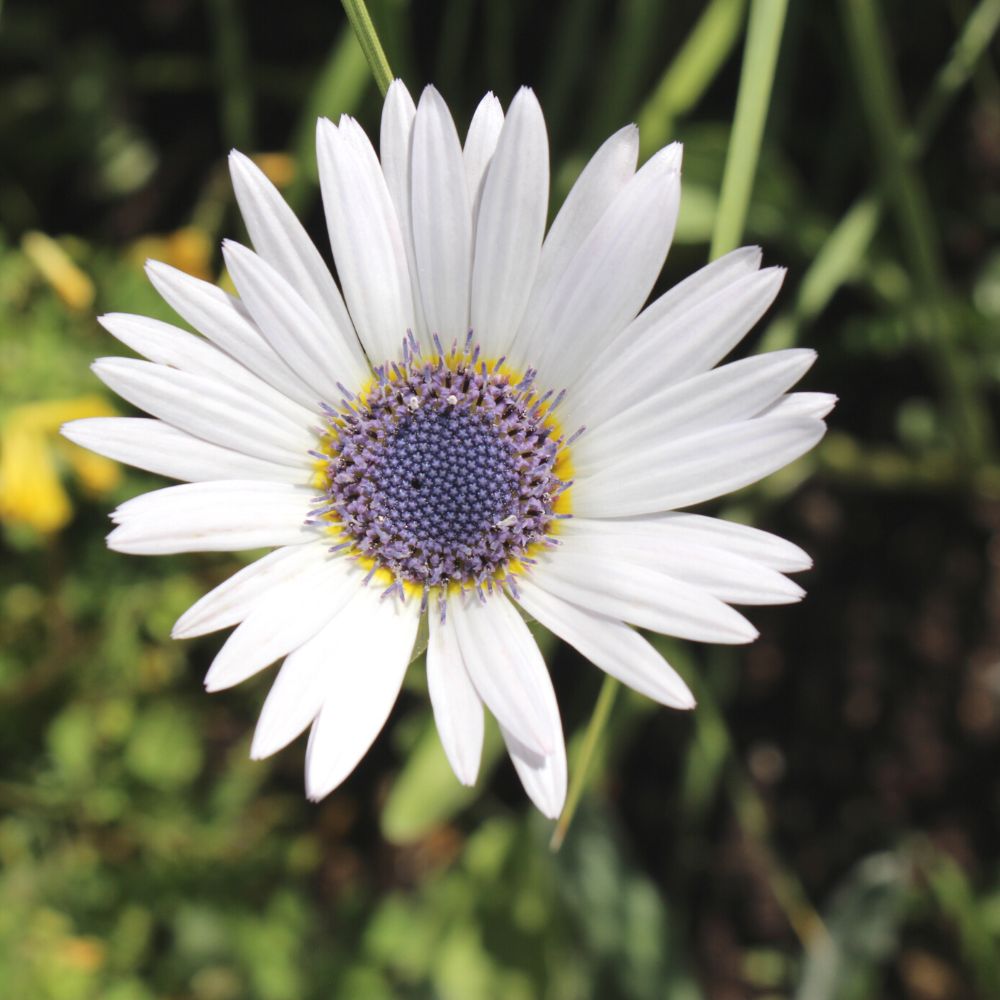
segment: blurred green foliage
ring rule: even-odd
[[[763,639],[744,653],[662,645],[697,693],[700,708],[685,719],[627,693],[614,702],[578,814],[560,853],[549,852],[550,827],[530,812],[491,730],[478,786],[464,790],[451,776],[430,721],[419,660],[389,730],[346,786],[317,808],[302,799],[300,748],[263,764],[248,761],[249,737],[268,679],[210,699],[198,685],[220,639],[175,644],[168,635],[176,616],[239,563],[224,556],[135,560],[105,551],[106,510],[157,483],[139,472],[99,485],[46,430],[45,447],[71,495],[75,516],[62,531],[39,529],[28,511],[4,513],[0,588],[0,995],[31,1000],[307,1000],[311,998],[733,998],[990,1000],[1000,984],[1000,783],[999,471],[994,435],[1000,362],[1000,91],[994,49],[1000,2],[896,3],[789,4],[786,22],[766,0],[509,2],[379,0],[369,4],[392,66],[412,87],[438,82],[463,123],[486,88],[508,101],[522,80],[539,89],[550,127],[556,203],[607,131],[637,119],[646,154],[676,135],[686,142],[682,214],[665,281],[699,267],[714,236],[726,170],[754,171],[745,235],[791,269],[779,307],[749,349],[808,344],[822,353],[809,388],[838,391],[843,403],[818,453],[734,500],[723,512],[788,534],[818,556],[806,605],[759,614]],[[10,430],[36,402],[70,403],[98,392],[88,362],[116,350],[92,317],[110,309],[170,317],[141,274],[146,253],[218,276],[217,239],[240,232],[223,164],[231,144],[269,155],[289,199],[319,233],[312,142],[316,114],[356,113],[376,133],[378,100],[362,53],[336,5],[305,2],[288,11],[237,0],[150,0],[94,6],[67,0],[48,5],[6,5],[0,21],[0,387],[0,431]],[[768,59],[766,38],[747,44],[748,17],[779,31],[781,43],[760,152],[729,145],[743,59]],[[595,669],[549,642],[574,762],[600,685]]]

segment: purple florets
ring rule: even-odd
[[[326,492],[314,517],[340,523],[343,546],[389,570],[396,581],[432,587],[454,584],[477,586],[506,576],[510,562],[524,558],[531,547],[544,540],[555,516],[556,498],[569,486],[556,475],[555,468],[563,441],[550,418],[549,396],[535,398],[531,371],[514,385],[499,361],[489,368],[468,345],[427,362],[420,359],[409,341],[402,364],[376,370],[376,382],[363,396],[344,399],[341,410],[328,410]]]

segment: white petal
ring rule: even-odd
[[[244,303],[272,347],[303,380],[317,391],[317,397],[329,403],[344,396],[338,385],[359,386],[370,377],[370,369],[365,361],[352,331],[345,336],[341,331],[329,328],[281,275],[268,263],[245,247],[227,239],[222,246],[227,267]]]
[[[558,818],[565,803],[567,787],[567,770],[564,740],[560,731],[559,740],[551,754],[543,756],[526,747],[511,733],[501,725],[501,732],[513,764],[527,795],[543,815],[550,819]]]
[[[76,444],[109,458],[153,473],[188,482],[229,479],[251,479],[278,482],[305,484],[310,480],[310,471],[260,459],[207,442],[158,420],[138,418],[97,417],[71,421],[61,428],[63,435]]]
[[[601,345],[563,404],[563,419],[573,427],[588,423],[593,427],[616,411],[621,398],[639,398],[675,380],[673,372],[659,363],[659,348],[668,349],[675,338],[685,339],[683,317],[701,316],[708,320],[715,315],[718,300],[707,309],[702,304],[759,270],[762,256],[759,247],[746,247],[735,250],[700,269],[670,289],[644,309],[620,335]],[[649,358],[656,358],[657,364],[649,364]]]
[[[529,357],[551,387],[571,384],[603,342],[619,333],[634,318],[650,293],[666,257],[676,221],[680,191],[680,148],[676,143],[659,152],[634,175],[598,221],[536,311],[529,310],[516,336],[514,358]]]
[[[825,433],[825,424],[812,418],[762,417],[712,429],[666,442],[659,447],[624,457],[612,467],[593,475],[577,477],[573,490],[573,511],[582,516],[607,517],[648,513],[682,507],[705,501],[756,482],[799,457],[812,448]]]
[[[784,268],[768,268],[747,274],[705,298],[697,297],[684,308],[660,308],[654,302],[613,343],[610,350],[595,359],[567,399],[564,419],[570,420],[585,412],[583,422],[595,425],[618,410],[621,398],[642,399],[675,383],[710,369],[740,341],[770,306],[780,289],[785,273]]]
[[[576,517],[565,523],[562,537],[585,545],[589,551],[603,553],[606,557],[664,572],[674,578],[701,588],[728,603],[755,605],[779,604],[798,602],[804,595],[802,588],[776,571],[727,549],[694,539],[682,531],[672,531],[669,522],[656,524],[640,519],[590,519]]]
[[[534,752],[544,756],[553,753],[558,740],[544,709],[551,692],[551,680],[540,652],[525,623],[508,599],[501,592],[495,592],[483,603],[468,595],[448,601],[448,614],[453,620],[463,658],[470,677],[479,695],[500,723],[523,744]]]
[[[270,346],[253,323],[239,300],[212,284],[195,278],[163,263],[149,260],[145,266],[148,277],[165,301],[185,320],[221,349],[280,392],[312,411],[317,411],[315,391],[295,375]]]
[[[177,620],[171,634],[174,639],[185,639],[210,633],[235,624],[245,619],[252,609],[276,586],[326,561],[328,557],[328,545],[320,539],[313,544],[297,545],[277,549],[246,566],[203,596]]]
[[[343,299],[330,271],[302,224],[267,177],[248,157],[235,150],[229,156],[230,171],[239,207],[252,242],[258,254],[283,276],[328,328],[331,336],[338,335],[348,344],[358,363],[363,363],[363,356]]]
[[[672,310],[667,318],[659,322],[649,321],[650,338],[649,345],[655,349],[664,348],[660,360],[671,380],[677,381],[712,367],[740,341],[772,304],[782,284],[786,271],[780,267],[770,267],[747,274],[707,298],[700,298],[683,312]],[[642,337],[643,331],[640,326],[635,332]],[[627,331],[622,340],[623,344],[629,339]]]
[[[464,338],[469,326],[469,298],[472,250],[471,208],[460,141],[450,114],[440,94],[429,85],[421,96],[414,123],[411,179],[411,207],[414,243],[421,298],[429,331],[438,334],[444,343]]]
[[[614,556],[601,547],[576,544],[580,540],[566,538],[556,551],[544,554],[533,569],[532,579],[543,589],[583,608],[659,632],[695,641],[729,644],[751,642],[758,633],[739,613],[705,591],[653,569]]]
[[[415,639],[420,615],[419,602],[412,599],[405,604],[392,598],[383,599],[377,590],[362,587],[335,622],[343,624],[344,630],[336,647],[336,659],[329,666],[329,685],[323,705],[310,733],[306,761],[306,788],[309,799],[318,800],[330,793],[351,773],[383,727],[398,696]]]
[[[445,753],[457,777],[462,784],[470,786],[475,783],[480,764],[484,734],[484,716],[482,703],[469,677],[459,645],[452,618],[448,617],[443,623],[433,606],[428,614],[429,632],[426,661],[428,687],[436,725]]]
[[[762,261],[762,249],[758,246],[745,246],[734,250],[705,265],[663,293],[642,315],[642,322],[650,324],[664,322],[671,314],[680,315],[699,302],[705,301],[717,292],[727,288],[737,280],[760,270]],[[641,318],[637,318],[637,325]]]
[[[339,659],[360,659],[364,654],[364,642],[355,632],[347,637],[344,630],[350,631],[351,621],[342,608],[322,629],[286,657],[264,703],[254,734],[250,755],[252,759],[263,759],[282,749],[299,736],[316,718],[331,685],[331,676]]]
[[[214,376],[301,425],[306,426],[316,421],[315,409],[302,406],[254,374],[228,354],[202,338],[169,324],[146,316],[115,313],[100,316],[97,321],[117,339],[150,361],[194,374]]]
[[[550,298],[580,248],[604,213],[635,173],[639,144],[637,127],[629,124],[604,142],[587,164],[566,198],[544,241],[536,276],[523,322],[526,327],[533,327],[540,311]],[[532,358],[519,356],[518,361],[526,365],[535,364]],[[525,342],[520,354],[530,353],[530,344]]]
[[[757,415],[800,379],[815,361],[815,351],[803,349],[791,349],[746,358],[676,383],[639,400],[625,399],[617,413],[598,426],[591,425],[573,449],[574,466],[578,475],[612,467],[619,456],[645,453],[664,441]]]
[[[786,395],[763,410],[760,415],[775,416],[799,416],[823,419],[831,412],[839,399],[836,395],[818,392],[799,392]]]
[[[108,536],[107,543],[112,550],[135,554],[163,554],[198,551],[225,551],[300,544],[317,539],[319,531],[304,524],[313,507],[311,489],[282,484],[231,480],[173,486],[139,496],[119,506],[111,517],[119,526]]]
[[[482,193],[482,185],[497,144],[504,120],[504,114],[500,102],[493,93],[489,92],[482,98],[471,120],[463,149],[463,158],[470,201],[472,205],[473,229],[475,228],[479,205]]]
[[[386,183],[396,210],[397,217],[404,232],[408,229],[409,211],[409,173],[413,123],[416,111],[413,100],[403,82],[398,79],[393,81],[386,93],[381,120],[380,143],[381,164]]]
[[[205,688],[212,693],[236,685],[297,648],[313,636],[334,617],[361,585],[364,572],[357,564],[342,557],[328,555],[326,560],[271,588],[265,600],[260,601],[228,638],[215,658],[205,678]]]
[[[811,558],[802,549],[785,539],[754,527],[709,516],[677,512],[668,512],[658,514],[603,520],[598,523],[608,526],[608,531],[615,531],[618,524],[629,530],[635,529],[651,533],[662,533],[663,538],[720,548],[783,573],[807,570],[813,565]]]
[[[317,155],[324,207],[335,261],[348,308],[369,359],[375,366],[397,356],[406,333],[413,325],[413,301],[401,228],[384,177],[373,152],[369,158],[353,129],[344,134],[328,120],[322,118],[317,125]]]
[[[249,402],[240,390],[214,377],[197,375],[143,361],[125,358],[103,358],[91,365],[95,374],[116,393],[136,406],[176,427],[205,440],[262,459],[298,468],[310,468],[313,463],[307,452],[316,447],[316,433],[262,404]]]
[[[548,208],[549,165],[546,127],[538,101],[530,89],[522,88],[512,102],[484,183],[476,230],[471,303],[471,326],[486,357],[497,357],[505,354],[523,314],[534,279],[540,254]]]
[[[429,343],[418,290],[410,208],[410,168],[413,126],[416,110],[411,96],[401,80],[397,79],[391,83],[386,95],[381,119],[380,150],[381,166],[398,220],[407,257],[411,289],[413,293],[414,332],[422,343]]]
[[[518,582],[518,601],[530,615],[600,668],[635,690],[665,705],[686,710],[694,707],[695,701],[685,682],[643,636],[622,622],[594,612],[584,610],[545,591],[533,580],[520,578]]]

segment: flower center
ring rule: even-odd
[[[409,583],[425,588],[457,585],[477,587],[508,579],[519,562],[531,562],[529,550],[547,542],[555,519],[567,516],[566,443],[551,412],[559,401],[535,394],[533,371],[517,377],[505,369],[503,359],[488,366],[469,338],[463,350],[456,345],[447,355],[438,344],[436,357],[424,361],[412,337],[404,346],[403,363],[377,369],[372,385],[359,396],[348,396],[337,411],[329,407],[322,454],[325,489],[313,522],[326,522],[337,530],[341,547],[371,563],[372,572],[388,569],[394,587]]]

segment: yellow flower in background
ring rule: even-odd
[[[100,396],[89,395],[73,399],[40,401],[15,407],[5,414],[0,425],[0,520],[10,523],[25,525],[45,534],[60,530],[72,517],[72,506],[60,478],[60,467],[67,464],[86,491],[95,495],[105,494],[116,486],[121,478],[120,467],[114,462],[73,445],[58,435],[58,430],[65,421],[85,417],[114,415],[115,410]]]
[[[167,261],[176,267],[205,280],[215,280],[212,269],[213,239],[201,228],[189,224],[168,234],[144,236],[134,242],[129,251],[129,258],[141,268],[149,258]]]
[[[255,154],[252,158],[254,162],[271,182],[278,188],[284,188],[288,186],[295,180],[297,169],[294,158],[286,153],[277,152]]]
[[[37,231],[24,233],[21,242],[22,251],[56,293],[64,304],[74,311],[86,310],[92,305],[95,295],[95,288],[89,276],[78,266],[59,242],[48,235]]]
[[[128,253],[129,260],[142,268],[147,260],[154,259],[168,264],[201,279],[214,282],[218,279],[221,286],[231,293],[236,292],[227,274],[217,275],[212,267],[216,241],[209,231],[213,227],[205,222],[220,216],[225,207],[215,195],[209,195],[194,213],[196,221],[168,233],[143,236],[132,243]],[[284,152],[258,153],[252,159],[270,181],[279,188],[285,188],[293,182],[296,176],[295,159]]]

